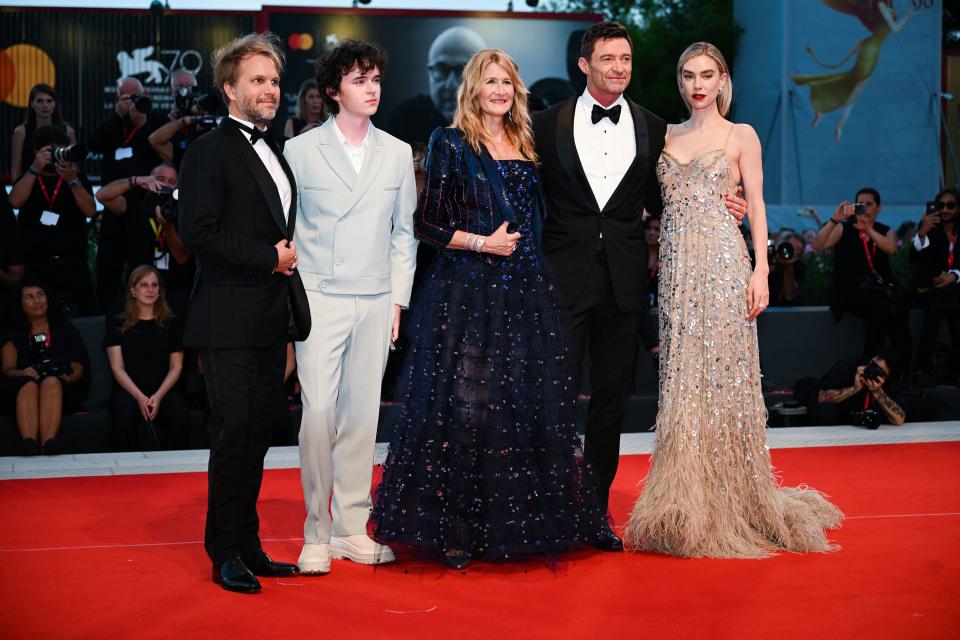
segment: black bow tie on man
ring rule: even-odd
[[[605,109],[598,104],[594,104],[591,115],[592,123],[596,124],[605,117],[610,119],[613,124],[617,124],[620,118],[621,110],[621,105],[618,104],[608,109]]]
[[[259,129],[254,127],[250,127],[233,119],[230,120],[236,127],[250,135],[250,141],[251,145],[255,145],[257,141],[261,139],[265,141],[272,150],[274,149],[273,142],[267,129],[262,131]]]

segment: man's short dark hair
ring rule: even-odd
[[[632,40],[626,27],[619,23],[614,21],[605,21],[593,25],[586,30],[581,40],[581,56],[589,62],[598,40],[616,39],[621,38],[626,39],[630,46],[632,53],[633,47]]]
[[[38,151],[48,145],[66,146],[70,144],[69,138],[64,130],[59,127],[52,125],[44,125],[36,129],[33,134],[33,141],[34,151]]]
[[[877,206],[881,206],[881,198],[878,190],[872,187],[863,187],[857,191],[855,196],[855,200],[859,199],[859,195],[867,194],[872,196]]]
[[[339,110],[339,104],[330,96],[329,89],[335,93],[339,92],[342,78],[355,68],[359,68],[360,72],[365,74],[375,68],[379,69],[381,75],[385,74],[389,61],[387,54],[380,46],[374,43],[356,39],[348,39],[343,41],[334,48],[324,53],[318,60],[316,66],[316,80],[322,97],[330,112],[336,114]]]

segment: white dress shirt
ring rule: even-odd
[[[604,118],[594,125],[591,116],[594,105],[599,104],[586,89],[578,99],[575,108],[573,135],[578,154],[586,176],[599,207],[602,210],[622,180],[634,159],[636,154],[636,143],[633,118],[628,104],[622,95],[612,104],[605,108],[621,105],[620,119],[616,125],[608,118]]]
[[[275,182],[280,197],[283,211],[284,219],[288,219],[292,196],[292,192],[290,182],[280,163],[278,158],[264,139],[259,139],[252,147]],[[230,115],[232,119],[252,129],[254,126],[251,122],[245,121]],[[240,131],[249,142],[252,135],[242,130]]]
[[[341,130],[334,115],[334,131],[354,169],[359,174],[361,170],[365,156],[372,124],[368,124],[368,127],[363,139],[359,146],[352,146]]]

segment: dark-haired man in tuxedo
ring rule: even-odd
[[[591,360],[591,395],[584,452],[595,467],[601,503],[607,506],[618,463],[621,425],[633,375],[638,343],[640,318],[647,313],[645,282],[647,259],[642,222],[644,210],[659,218],[663,207],[655,166],[664,145],[666,122],[624,96],[631,76],[632,43],[627,29],[614,21],[592,25],[582,37],[579,67],[588,79],[584,94],[533,115],[534,134],[549,210],[543,229],[543,251],[556,274],[573,342],[572,373],[579,378],[583,355],[589,341]],[[728,199],[728,209],[740,220],[746,212],[746,201],[736,197]],[[611,529],[599,548],[613,551],[622,549],[622,543]]]
[[[218,127],[197,139],[187,150],[181,165],[180,198],[181,238],[196,257],[196,275],[183,343],[200,350],[210,407],[209,431],[211,441],[205,547],[213,563],[213,580],[227,590],[252,593],[262,588],[255,576],[279,577],[297,575],[297,565],[273,562],[260,545],[256,505],[262,479],[264,458],[275,429],[287,420],[286,400],[282,385],[291,314],[302,338],[309,330],[309,311],[303,312],[307,297],[296,270],[297,252],[292,240],[295,225],[296,191],[294,178],[277,145],[264,133],[277,111],[280,99],[279,78],[284,59],[278,40],[270,34],[252,34],[235,39],[214,52],[214,80],[228,102],[229,114]]]

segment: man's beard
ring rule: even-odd
[[[256,101],[240,100],[240,106],[241,110],[246,119],[256,125],[268,125],[276,115],[278,105],[274,104],[274,109],[273,114],[268,119],[261,116],[258,110]]]

